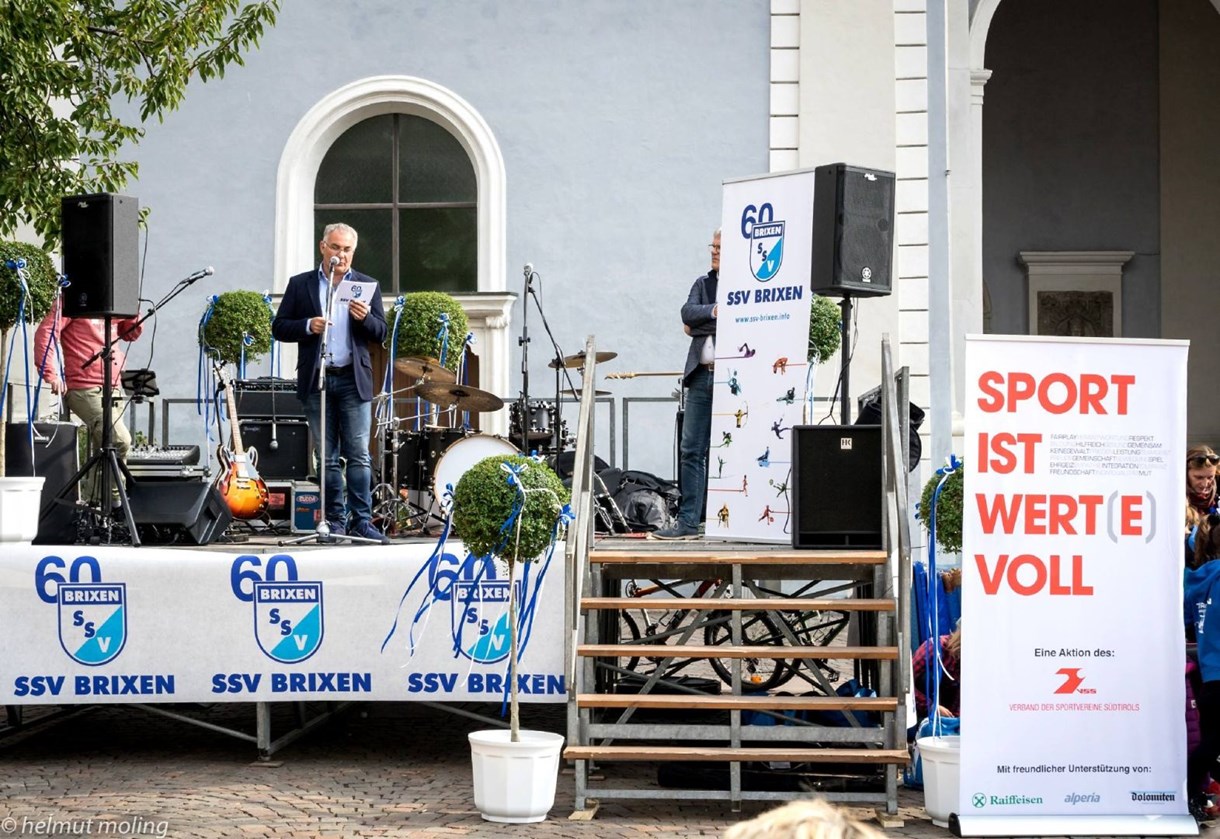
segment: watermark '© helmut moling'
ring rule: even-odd
[[[82,818],[59,819],[52,816],[22,817],[8,816],[0,819],[0,834],[18,836],[113,836],[117,837],[146,836],[164,839],[168,834],[168,821],[154,821],[138,816],[126,817],[114,819]]]

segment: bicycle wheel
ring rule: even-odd
[[[802,645],[811,646],[831,646],[837,636],[847,628],[849,617],[847,611],[804,611],[798,616],[790,618],[788,625]],[[779,686],[786,684],[804,667],[819,670],[828,682],[834,684],[842,677],[837,668],[828,661],[820,660],[792,661],[780,680]],[[805,681],[811,681],[810,676],[805,676]]]
[[[638,644],[641,636],[638,624],[628,611],[621,611],[619,643],[629,642],[633,644]],[[640,660],[639,656],[635,655],[626,659],[618,659],[616,665],[632,672],[636,670]],[[621,678],[623,674],[616,674],[616,678]],[[627,629],[624,637],[623,627]]]
[[[791,663],[783,658],[748,658],[741,661],[741,680],[743,689],[763,691],[769,690],[782,683]],[[765,612],[742,612],[742,643],[750,646],[773,645],[780,647],[784,646],[784,637],[774,622]],[[714,611],[709,614],[710,625],[704,629],[704,640],[707,645],[730,645],[732,641],[731,614],[726,611]],[[732,660],[712,658],[709,662],[719,678],[731,687],[733,683],[732,670]]]

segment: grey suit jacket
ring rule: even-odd
[[[684,386],[689,386],[691,376],[699,366],[704,343],[709,336],[715,337],[717,321],[713,316],[716,300],[718,280],[717,271],[711,271],[695,280],[691,288],[686,302],[681,309],[681,316],[684,324],[690,328],[692,338],[689,349],[684,370],[683,381]]]

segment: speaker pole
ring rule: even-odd
[[[852,303],[850,293],[844,290],[841,305],[842,312],[841,319],[841,365],[840,384],[841,388],[840,397],[840,424],[848,426],[851,422],[849,376],[849,371],[851,359],[850,344],[850,324],[852,313]]]

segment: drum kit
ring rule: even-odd
[[[414,415],[401,418],[392,410],[377,412],[376,436],[380,455],[375,461],[381,472],[373,493],[375,515],[394,522],[396,532],[423,531],[430,521],[444,521],[439,502],[449,486],[455,486],[463,475],[485,457],[520,453],[519,443],[526,442],[531,453],[546,457],[560,454],[575,442],[562,417],[559,402],[546,400],[515,401],[510,404],[510,438],[469,429],[462,416],[466,413],[492,413],[505,407],[505,401],[494,393],[457,382],[455,374],[434,358],[408,357],[394,360],[394,368],[411,384],[377,398],[395,403],[397,397],[415,397],[427,404]],[[584,352],[549,362],[554,369],[584,367]],[[615,352],[598,352],[598,363],[615,358]],[[580,397],[579,390],[564,390],[563,395]],[[597,395],[608,395],[607,391],[598,390]]]

